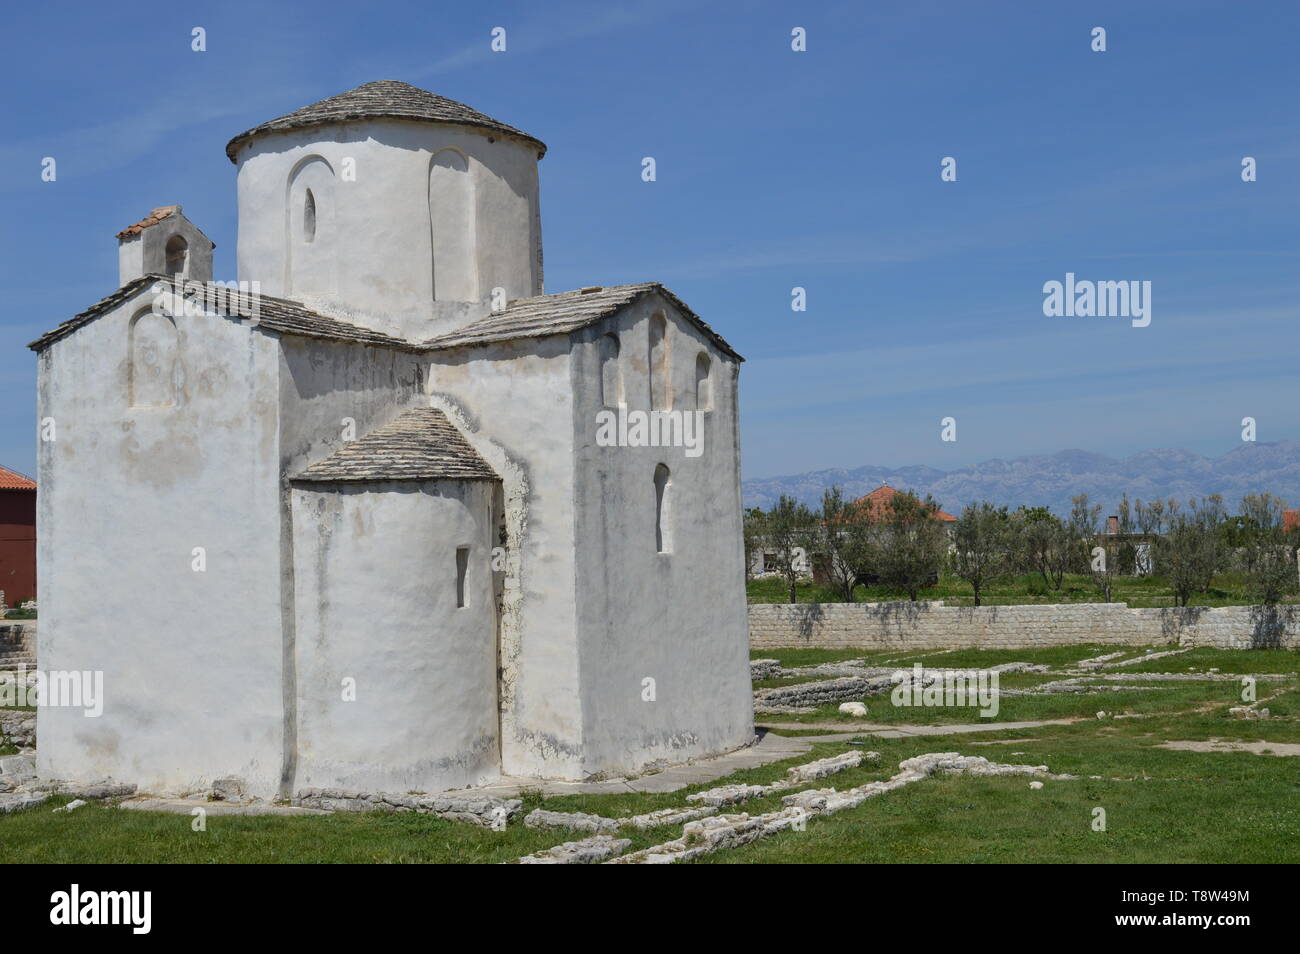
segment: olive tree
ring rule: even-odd
[[[822,508],[816,530],[815,546],[820,565],[824,567],[832,585],[844,602],[854,602],[854,589],[870,557],[868,516],[862,507],[851,501],[845,501],[840,487],[833,487],[824,492]]]
[[[1073,540],[1069,528],[1046,507],[1021,508],[1013,517],[1013,525],[1020,553],[1021,563],[1031,571],[1040,573],[1045,584],[1058,591],[1074,557]]]
[[[1199,501],[1189,500],[1186,509],[1181,508],[1175,500],[1170,500],[1164,510],[1165,532],[1156,539],[1156,557],[1159,570],[1165,575],[1178,606],[1188,606],[1192,596],[1208,589],[1214,576],[1221,569],[1224,559],[1220,526],[1224,518],[1221,496],[1213,495]]]
[[[955,525],[953,535],[953,548],[950,555],[950,565],[955,576],[972,584],[975,606],[982,606],[982,591],[986,585],[1009,572],[1013,564],[1011,522],[1006,506],[998,509],[986,501],[967,505]]]
[[[778,570],[787,583],[790,603],[797,603],[798,564],[800,555],[806,552],[806,546],[816,521],[812,511],[805,505],[786,495],[781,495],[777,502],[766,515],[764,526],[767,541],[775,554]]]
[[[766,535],[766,515],[762,509],[758,507],[744,509],[742,528],[745,570],[745,580],[750,580],[755,554],[762,548]]]
[[[1277,604],[1289,592],[1294,591],[1295,573],[1292,548],[1284,530],[1284,502],[1268,493],[1248,495],[1242,499],[1241,514],[1246,531],[1241,552],[1241,565],[1245,572],[1248,590],[1252,600],[1259,604],[1270,606]]]
[[[921,589],[934,582],[946,556],[948,545],[947,529],[936,516],[940,506],[929,495],[922,501],[911,491],[895,494],[880,514],[876,514],[870,528],[868,547],[871,565],[883,584],[905,590],[913,602]]]

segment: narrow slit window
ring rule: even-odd
[[[457,608],[462,608],[466,606],[465,584],[468,565],[469,547],[458,547],[456,551],[457,580],[456,589]]]
[[[305,193],[303,216],[303,233],[305,242],[309,243],[313,241],[316,232],[317,216],[315,199],[311,189],[307,189]]]
[[[671,536],[669,520],[670,516],[668,491],[670,486],[670,471],[664,464],[657,464],[654,475],[654,481],[656,500],[656,507],[655,530],[657,553],[671,553]]]

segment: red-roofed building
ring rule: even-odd
[[[875,520],[883,520],[889,510],[891,500],[901,492],[886,484],[884,484],[870,493],[854,501],[854,506],[865,508],[868,519]],[[955,523],[958,518],[939,509],[935,514],[936,519],[948,523]]]
[[[24,475],[0,466],[0,589],[5,595],[5,603],[10,607],[16,607],[22,602],[36,599],[36,482]]]
[[[1300,527],[1300,509],[1283,510],[1283,528],[1285,532],[1290,532]]]

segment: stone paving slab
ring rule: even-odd
[[[753,745],[716,757],[669,767],[659,772],[634,778],[620,778],[593,782],[557,781],[515,777],[508,777],[490,785],[460,791],[467,793],[508,797],[516,797],[524,790],[539,790],[546,796],[577,794],[654,793],[673,792],[691,785],[709,782],[741,770],[757,767],[804,754],[812,748],[808,739],[782,736],[766,731]]]
[[[136,811],[153,811],[189,815],[196,808],[202,808],[209,815],[217,816],[301,815],[329,815],[328,811],[300,807],[263,803],[240,804],[200,799],[137,798],[119,803],[118,808]]]
[[[765,727],[778,732],[784,730],[836,730],[828,734],[799,737],[810,742],[841,741],[865,735],[891,739],[962,734],[996,731],[1006,731],[1055,725],[1070,725],[1083,720],[1078,717],[1054,720],[940,725],[919,725],[911,724],[846,726],[840,723],[765,723]]]

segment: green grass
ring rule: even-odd
[[[818,783],[844,789],[894,775],[901,760],[928,752],[952,751],[1082,776],[1073,781],[1048,781],[1035,792],[1024,778],[938,778],[921,781],[837,815],[811,819],[805,832],[789,832],[702,858],[703,863],[818,863],[822,862],[1049,863],[1300,862],[1300,758],[1160,749],[1167,740],[1300,741],[1300,692],[1295,677],[1283,685],[1259,683],[1276,718],[1264,722],[1234,720],[1226,710],[1237,703],[1237,683],[1200,681],[1162,685],[1156,691],[1087,696],[1003,697],[998,722],[1084,715],[1072,724],[943,737],[862,738],[866,746],[822,742],[805,755],[669,794],[574,795],[545,799],[546,808],[619,816],[684,805],[685,794],[726,782],[764,783],[783,777],[788,766],[847,751],[876,750],[883,758]],[[207,817],[207,832],[193,832],[189,815],[135,812],[93,804],[67,814],[52,812],[66,797],[0,818],[0,863],[98,862],[273,863],[497,863],[576,838],[582,833],[526,829],[518,820],[503,833],[422,815],[373,813],[304,817]],[[1150,663],[1154,670],[1295,673],[1300,654],[1278,650],[1239,652],[1200,650]],[[976,667],[1020,659],[1064,667],[1106,648],[1077,646],[1004,652],[968,650],[917,655],[926,664]],[[885,696],[868,700],[870,723],[978,721],[972,710],[895,709]],[[798,666],[871,654],[800,650],[762,653]],[[681,826],[623,831],[637,849],[675,838]],[[1056,674],[1004,675],[1003,687],[1034,685]],[[742,805],[751,814],[778,809],[779,794]],[[1096,710],[1141,713],[1145,718],[1096,720]],[[1091,829],[1094,808],[1107,810],[1107,832]],[[544,803],[536,792],[525,796],[525,811]],[[833,721],[835,714],[818,714],[817,721]]]
[[[1300,860],[1300,789],[1293,780],[1248,781],[1046,782],[1044,790],[1030,791],[1024,779],[943,778],[921,783],[867,802],[856,810],[811,822],[805,832],[785,832],[735,850],[704,856],[697,863],[732,864],[795,863],[1016,863],[1039,864],[1086,863],[1239,863],[1244,861],[1290,863]],[[1105,809],[1107,831],[1092,831],[1095,808]]]
[[[703,857],[700,863],[1247,863],[1296,863],[1300,857],[1300,759],[1243,753],[1198,753],[1157,748],[1166,739],[1258,739],[1300,741],[1297,723],[1240,723],[1221,710],[1207,714],[1029,729],[995,734],[993,738],[1026,740],[1006,745],[977,745],[989,736],[869,741],[890,767],[909,755],[945,750],[1021,764],[1046,764],[1052,772],[1108,778],[1045,782],[1043,790],[1029,790],[1027,778],[933,778],[869,800],[857,809],[809,822],[805,832],[785,832],[744,847]],[[1095,807],[1106,809],[1107,831],[1098,833],[1091,828]],[[836,788],[850,787],[835,778]]]
[[[1183,673],[1197,671],[1205,672],[1215,667],[1222,673],[1293,674],[1300,670],[1300,653],[1281,649],[1239,650],[1221,650],[1210,648],[1196,648],[1184,653],[1120,667],[1117,671],[1126,672],[1168,672]],[[1162,651],[1168,647],[1155,647],[1156,651]],[[1140,654],[1142,650],[1134,650],[1132,655]]]
[[[1049,587],[1038,573],[1016,575],[986,587],[982,592],[982,605],[1058,604],[1082,602],[1103,602],[1102,596],[1087,575],[1067,573],[1059,590]],[[1134,608],[1157,608],[1177,605],[1165,577],[1154,575],[1147,577],[1121,577],[1116,580],[1112,596],[1112,602],[1124,602]],[[1208,590],[1193,597],[1190,605],[1204,606],[1252,605],[1244,579],[1238,571],[1217,575]],[[944,572],[938,583],[921,591],[920,599],[941,600],[950,605],[974,606],[973,588],[966,582]],[[788,603],[789,588],[783,579],[771,575],[747,581],[749,603]],[[906,591],[882,586],[859,586],[853,591],[856,602],[887,602],[909,599]],[[797,602],[843,602],[837,590],[806,581],[796,585]],[[1285,602],[1300,603],[1300,596],[1289,596]]]

